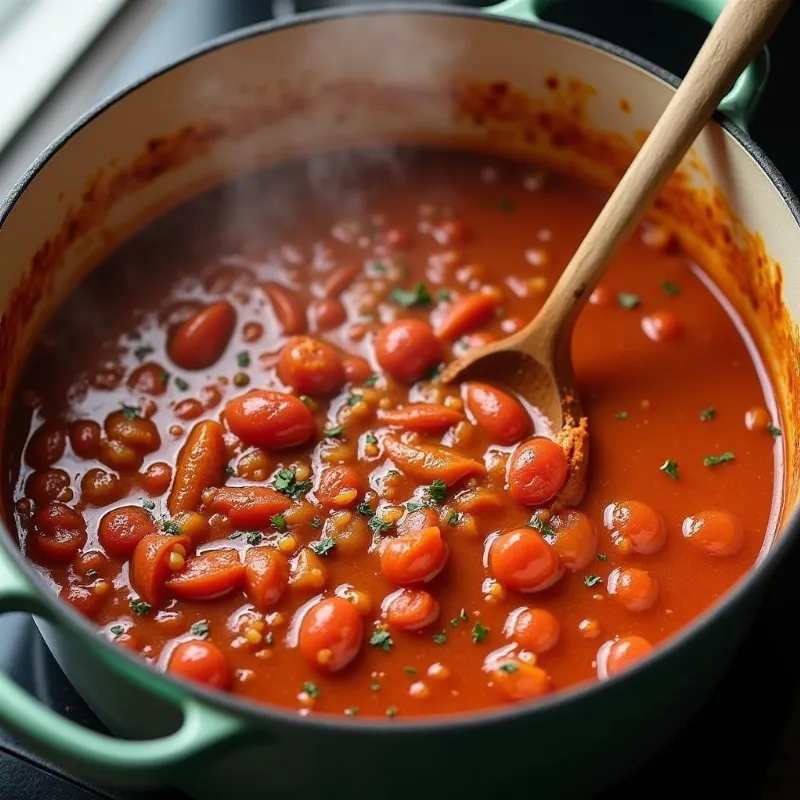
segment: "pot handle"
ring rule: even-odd
[[[180,727],[173,733],[161,738],[148,740],[119,739],[90,730],[60,715],[36,699],[5,674],[0,673],[0,724],[40,753],[91,778],[112,784],[150,786],[169,784],[182,768],[227,748],[245,731],[243,723],[164,682],[156,694],[178,708],[183,716]],[[55,622],[51,610],[3,547],[0,547],[0,612],[25,611]],[[109,666],[124,674],[143,688],[155,691],[152,678],[145,670],[125,663],[123,659],[109,659]]]
[[[720,103],[718,109],[741,129],[747,131],[752,116],[765,87],[769,71],[769,54],[767,49],[763,48],[756,58],[743,71],[729,92]],[[541,15],[545,9],[562,1],[560,0],[506,0],[484,10],[488,13],[507,16],[523,21],[538,23],[542,22]],[[687,12],[713,25],[729,0],[658,0],[658,1]]]

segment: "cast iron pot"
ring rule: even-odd
[[[45,639],[70,680],[117,739],[89,731],[59,716],[0,674],[0,722],[39,752],[75,772],[112,785],[176,785],[195,798],[421,796],[531,791],[539,798],[588,796],[631,770],[671,736],[724,672],[757,607],[763,586],[800,529],[799,519],[788,521],[796,500],[798,479],[797,392],[796,320],[800,318],[800,237],[798,205],[787,185],[744,131],[767,72],[765,53],[740,78],[695,146],[696,180],[718,187],[741,231],[759,232],[770,258],[759,262],[755,298],[742,299],[743,314],[773,376],[784,434],[776,471],[787,476],[773,514],[774,531],[757,566],[704,616],[623,677],[574,689],[540,702],[463,716],[419,721],[302,717],[291,711],[251,704],[159,675],[126,651],[103,640],[85,620],[56,598],[18,551],[13,533],[0,537],[0,610],[34,612]],[[0,412],[4,418],[21,364],[53,309],[110,248],[160,212],[210,186],[289,156],[351,144],[385,142],[441,143],[544,160],[610,183],[620,174],[562,137],[517,136],[498,114],[491,131],[477,116],[454,113],[452,82],[489,82],[516,87],[535,107],[566,116],[573,128],[588,125],[631,144],[636,130],[651,128],[678,82],[656,66],[602,41],[540,21],[539,13],[549,0],[510,0],[485,12],[399,5],[320,13],[252,28],[215,42],[119,94],[83,118],[35,163],[0,210],[0,358]],[[671,0],[711,21],[725,0]],[[723,263],[711,272],[729,294],[738,291]],[[581,97],[553,91],[559,80]],[[767,296],[774,316],[763,316]]]

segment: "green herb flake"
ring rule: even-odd
[[[249,352],[244,351],[237,354],[236,358],[237,362],[237,366],[241,369],[245,369],[251,366],[251,358]]]
[[[386,265],[379,261],[375,260],[372,260],[367,263],[368,269],[374,271],[382,273],[387,271]]]
[[[447,641],[447,633],[443,630],[432,635],[432,641],[439,645],[444,645]]]
[[[314,683],[309,681],[304,683],[302,687],[302,691],[310,697],[313,698],[318,698],[320,695],[320,690],[318,686]]]
[[[379,536],[388,532],[392,527],[392,523],[386,522],[375,516],[373,516],[369,519],[368,526],[374,534]]]
[[[735,460],[735,453],[727,451],[717,455],[703,456],[703,464],[707,467],[711,467],[730,462]]]
[[[159,376],[160,381],[163,386],[167,386],[171,375],[168,371],[162,370]]]
[[[623,410],[621,411],[620,411],[615,414],[615,418],[619,420],[627,420],[629,417],[629,412],[624,410]]]
[[[526,525],[537,531],[551,544],[556,540],[556,532],[554,528],[542,520],[540,516],[536,514],[534,514]]]
[[[137,598],[131,598],[129,602],[130,607],[133,613],[139,616],[146,616],[150,613],[151,607],[149,604]]]
[[[364,516],[371,518],[375,516],[375,512],[366,500],[362,500],[356,507],[356,511]]]
[[[287,524],[284,515],[280,514],[275,514],[270,517],[270,522],[273,528],[279,531],[285,531],[287,528]]]
[[[669,477],[673,480],[678,480],[678,463],[671,460],[667,460],[658,468],[663,472]]]
[[[632,310],[639,306],[641,301],[640,297],[635,294],[623,292],[620,292],[617,297],[619,305],[623,308],[628,310]]]
[[[376,630],[371,637],[369,641],[370,645],[378,648],[387,653],[391,652],[394,642],[389,632],[384,630]]]
[[[363,395],[353,393],[355,394],[348,395],[347,401],[347,405],[351,407],[357,405],[363,401]]]
[[[420,282],[411,290],[405,290],[398,287],[393,288],[390,294],[390,299],[398,305],[404,308],[409,308],[417,306],[427,307],[433,304],[432,298],[427,288],[424,283]]]
[[[459,624],[459,620],[456,616],[456,618],[452,618],[450,621],[450,625],[453,627],[457,627]]]
[[[584,576],[584,582],[585,586],[590,588],[602,583],[602,579],[600,575],[592,574],[590,575]]]
[[[370,432],[365,435],[365,442],[370,445],[374,445],[378,444],[378,440],[376,436]]]
[[[87,578],[91,579],[95,578],[98,574],[98,573],[97,569],[91,568],[93,569],[89,569],[86,573]]]
[[[134,350],[134,354],[137,360],[141,362],[149,355],[154,352],[154,348],[147,345],[142,346],[138,347]]]
[[[275,490],[288,496],[296,499],[305,495],[311,489],[311,483],[308,481],[297,482],[296,477],[296,471],[292,468],[285,468],[278,471],[275,476],[272,486]]]
[[[777,427],[770,423],[767,426],[767,430],[770,435],[775,439],[782,436],[782,432],[780,428]]]
[[[355,706],[350,706],[345,709],[344,713],[348,716],[356,716],[359,712],[359,707]]]
[[[176,377],[174,382],[176,387],[181,391],[186,391],[190,388],[188,382],[179,377]]]
[[[235,475],[236,470],[235,469],[232,465],[228,464],[227,464],[224,469],[225,474],[227,477],[231,477]]]
[[[374,387],[378,380],[379,376],[377,374],[373,374],[364,379],[363,385],[367,387]]]
[[[480,622],[475,622],[472,629],[472,641],[477,644],[477,643],[481,643],[485,640],[489,633],[489,629],[481,624]]]
[[[376,693],[380,691],[381,689],[381,685],[377,683],[373,683],[371,684],[370,684],[369,688],[371,692]]]
[[[316,529],[320,528],[322,524],[322,520],[318,517],[314,517],[311,521],[311,526]]]
[[[162,523],[162,530],[166,533],[170,535],[182,535],[182,529],[180,525],[171,520],[165,519]]]
[[[312,542],[309,546],[312,551],[319,556],[323,557],[328,556],[331,551],[335,549],[336,545],[336,541],[329,535],[324,537],[319,542]]]
[[[440,289],[437,293],[437,299],[442,302],[450,302],[452,295],[450,291],[446,289]]]
[[[414,512],[418,511],[423,508],[423,505],[416,502],[410,501],[406,503],[406,509],[410,512]]]
[[[716,416],[716,410],[713,406],[708,408],[704,409],[700,412],[699,417],[701,421],[706,422],[713,420]]]
[[[122,634],[125,630],[124,626],[120,625],[115,625],[110,628],[110,632],[116,637]]]
[[[150,500],[143,500],[142,503],[143,508],[149,511],[153,511],[154,510],[156,506],[155,502],[154,502]]]
[[[396,717],[398,713],[398,709],[394,706],[391,706],[386,709],[385,715],[389,718],[393,718]]]
[[[135,419],[139,417],[139,412],[138,408],[126,404],[122,404],[122,414],[124,418],[130,420]]]
[[[444,364],[439,364],[431,367],[427,372],[425,376],[427,380],[432,381],[436,380],[442,372],[444,368]]]
[[[661,288],[667,295],[671,297],[675,297],[681,294],[681,287],[673,282],[666,280],[661,283]]]
[[[263,536],[260,532],[248,532],[245,536],[246,541],[248,545],[255,546],[259,545],[261,543]]]
[[[456,526],[462,523],[464,516],[462,512],[452,511],[448,517],[447,522],[449,525]]]
[[[203,638],[207,637],[209,632],[209,622],[206,620],[200,620],[192,625],[190,628],[190,631],[192,635]]]
[[[426,492],[433,502],[441,506],[445,501],[448,488],[443,480],[436,478],[426,490]]]
[[[339,425],[327,428],[323,431],[324,436],[331,438],[339,438],[343,435],[344,431],[344,425]]]
[[[606,562],[608,558],[607,554],[601,553],[597,555],[596,560],[600,562]]]
[[[403,669],[406,674],[410,676],[415,676],[417,675],[417,671],[414,667],[410,666],[405,666]]]
[[[507,674],[511,674],[515,673],[519,670],[519,666],[512,662],[505,662],[500,664],[498,668],[499,671]]]

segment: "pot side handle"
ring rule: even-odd
[[[744,131],[748,130],[750,121],[766,85],[769,71],[769,54],[767,49],[763,48],[755,60],[746,67],[729,92],[720,103],[718,110]],[[488,13],[510,17],[523,21],[535,23],[542,22],[541,13],[550,6],[557,4],[562,0],[506,0],[484,10]],[[659,0],[657,1],[687,12],[713,25],[729,0]]]
[[[90,778],[118,785],[161,786],[167,784],[188,766],[228,748],[244,731],[244,725],[233,717],[211,708],[193,696],[176,691],[171,685],[158,692],[159,696],[177,706],[183,715],[181,725],[174,733],[158,739],[146,740],[119,739],[90,730],[60,715],[36,699],[5,674],[0,673],[0,724],[41,754]],[[4,549],[0,546],[0,613],[16,611],[28,612],[54,623],[50,609]],[[132,674],[141,670],[129,668],[130,676],[144,689],[149,683]]]

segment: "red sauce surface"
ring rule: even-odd
[[[703,273],[663,230],[646,225],[629,241],[578,322],[573,359],[591,429],[589,491],[576,511],[550,515],[550,489],[565,478],[534,411],[482,387],[444,387],[435,381],[436,368],[459,353],[515,330],[535,314],[603,202],[602,192],[522,164],[477,156],[403,151],[352,152],[284,165],[200,198],[161,218],[120,249],[72,295],[42,336],[18,389],[6,450],[21,546],[53,588],[96,622],[103,634],[163,669],[248,697],[313,713],[406,716],[464,711],[537,697],[624,668],[701,613],[752,566],[765,540],[776,482],[774,454],[782,439],[745,333]],[[618,504],[645,528],[614,533],[605,524]],[[404,603],[386,604],[402,588]]]

